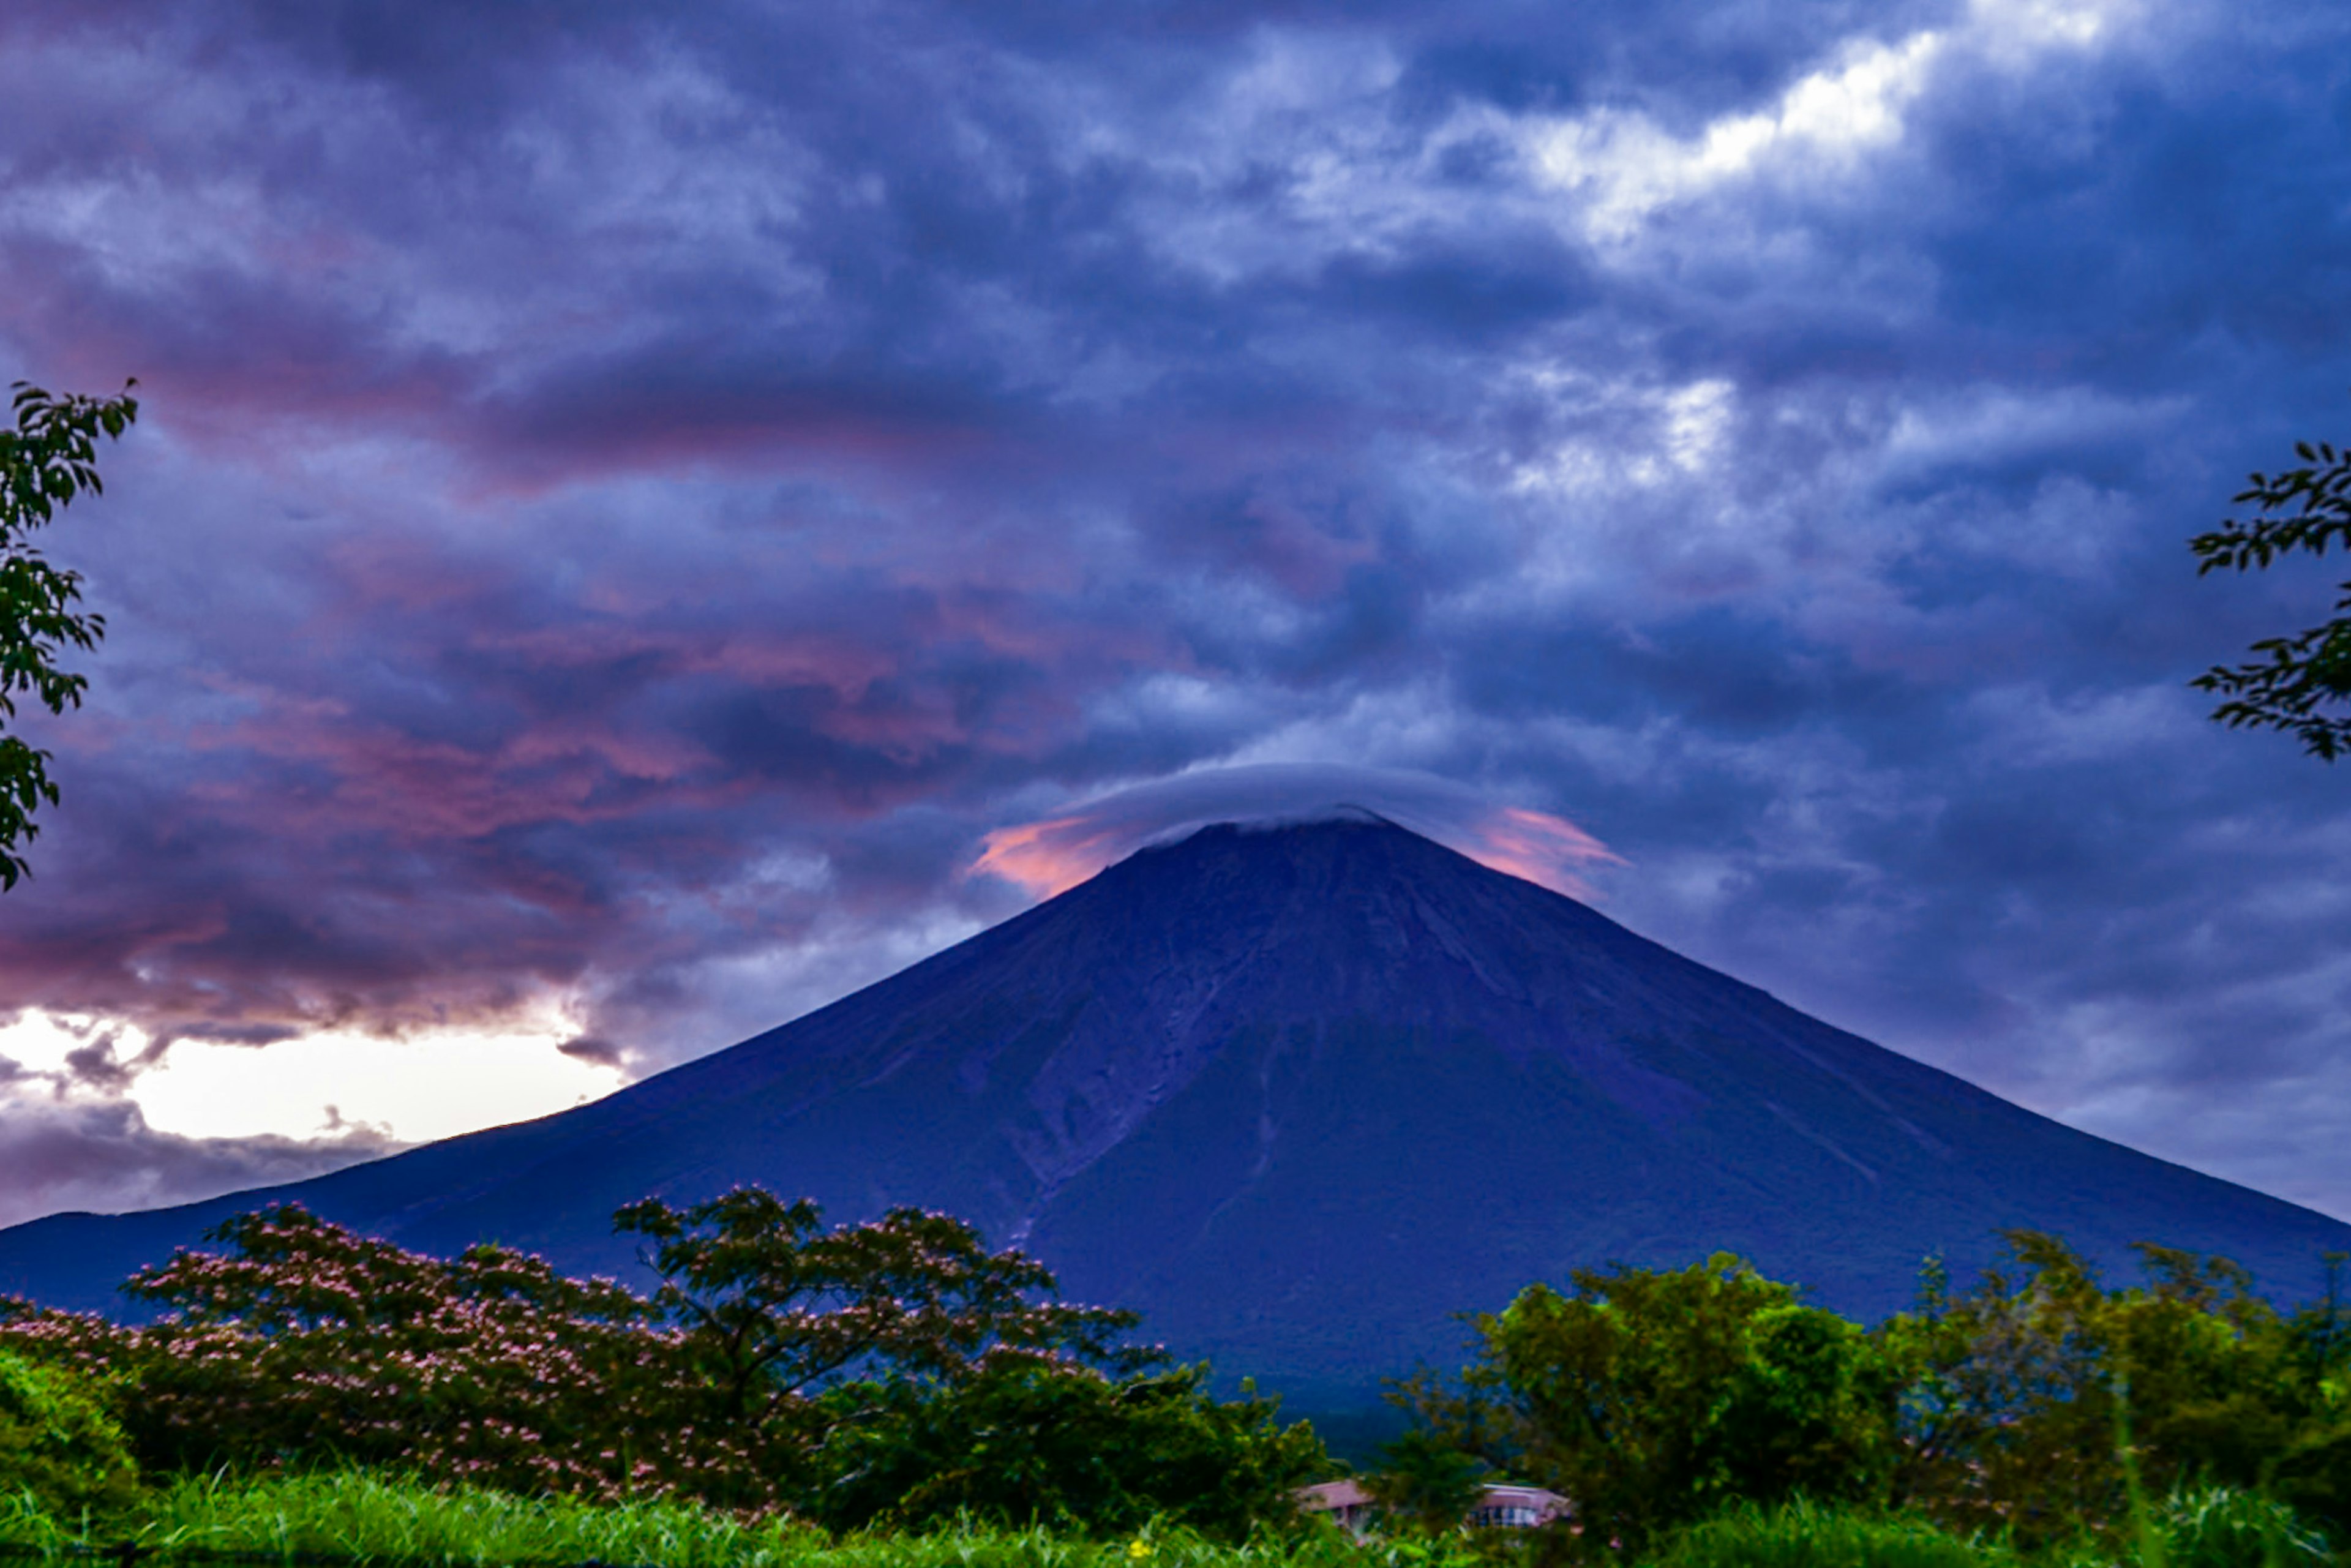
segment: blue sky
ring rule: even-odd
[[[26,722],[64,789],[0,929],[0,1219],[194,1197],[576,1100],[780,1021],[1019,909],[1055,881],[990,850],[1044,841],[1094,859],[1180,819],[1359,799],[1582,893],[1616,919],[1833,1021],[2100,1134],[2351,1218],[2350,779],[2275,737],[2220,731],[2188,678],[2326,610],[2329,562],[2199,582],[2184,540],[2226,516],[2246,473],[2351,429],[2351,27],[2339,6],[2017,0],[1925,4],[1019,6],[17,3],[0,24],[0,374],[92,392],[140,378],[143,416],[46,542],[111,622],[81,712]]]

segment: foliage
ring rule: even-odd
[[[2325,1535],[2307,1527],[2287,1505],[2237,1489],[2211,1486],[2178,1490],[2155,1511],[2155,1522],[2162,1536],[2167,1568],[2297,1568],[2331,1563],[2334,1557]]]
[[[1134,1370],[1157,1358],[1157,1352],[1118,1343],[1141,1321],[1135,1313],[1029,1299],[1055,1287],[1050,1271],[1016,1250],[989,1254],[970,1225],[944,1214],[901,1207],[871,1222],[823,1232],[819,1208],[807,1199],[789,1203],[758,1187],[744,1186],[682,1211],[652,1197],[618,1210],[614,1228],[653,1239],[649,1262],[664,1278],[654,1303],[684,1326],[688,1346],[726,1420],[762,1428],[796,1403],[832,1384],[878,1370],[933,1381],[959,1382],[1005,1356]]]
[[[1465,1551],[1393,1542],[1360,1544],[1327,1528],[1258,1532],[1240,1542],[1215,1540],[1167,1521],[1155,1521],[1134,1533],[1083,1535],[1039,1528],[1009,1531],[962,1520],[925,1533],[860,1533],[833,1539],[780,1514],[749,1518],[670,1499],[591,1504],[566,1496],[522,1497],[465,1486],[435,1486],[390,1474],[334,1470],[240,1478],[215,1474],[176,1478],[145,1500],[127,1529],[90,1531],[42,1516],[14,1514],[0,1498],[0,1549],[52,1562],[88,1555],[124,1539],[158,1556],[235,1553],[283,1560],[445,1565],[631,1563],[654,1568],[1474,1568]]]
[[[1656,1568],[2013,1568],[2020,1559],[2005,1544],[1951,1535],[1924,1517],[1824,1506],[1802,1498],[1770,1508],[1747,1501],[1678,1532],[1650,1560]]]
[[[1630,1269],[1575,1271],[1573,1297],[1537,1284],[1522,1292],[1503,1313],[1477,1319],[1482,1345],[1458,1394],[1424,1376],[1400,1394],[1434,1431],[1475,1456],[1575,1500],[1582,1542],[1593,1547],[1613,1540],[1637,1552],[1659,1533],[1741,1500],[1771,1503],[1799,1494],[1864,1499],[1879,1494],[1892,1461],[1897,1385],[1876,1345],[1855,1324],[1802,1302],[1792,1288],[1765,1279],[1741,1260],[1719,1253],[1702,1265],[1668,1272]]]
[[[2250,651],[2261,657],[2235,667],[2215,666],[2190,685],[2227,697],[2211,717],[2230,727],[2272,727],[2294,732],[2308,752],[2330,762],[2351,744],[2351,717],[2331,716],[2316,710],[2351,697],[2351,582],[2345,582],[2334,619],[2299,632],[2256,642]],[[2255,502],[2262,515],[2248,522],[2227,518],[2220,528],[2197,536],[2189,543],[2199,561],[2199,575],[2231,567],[2241,572],[2300,550],[2321,556],[2336,544],[2351,549],[2351,451],[2298,442],[2296,451],[2304,465],[2272,477],[2255,471],[2235,503]]]
[[[747,1518],[684,1501],[651,1498],[596,1505],[559,1494],[528,1498],[463,1485],[433,1485],[388,1473],[343,1469],[252,1477],[178,1476],[99,1528],[57,1519],[0,1495],[0,1551],[52,1563],[92,1555],[124,1540],[158,1557],[240,1554],[260,1559],[444,1565],[636,1563],[654,1568],[1480,1568],[1514,1554],[1496,1535],[1355,1541],[1327,1526],[1253,1533],[1244,1541],[1219,1540],[1162,1519],[1119,1533],[1001,1529],[965,1518],[921,1533],[863,1532],[833,1538],[781,1514]],[[2025,1561],[2002,1542],[1952,1537],[1916,1516],[1823,1506],[1800,1500],[1771,1510],[1743,1503],[1667,1538],[1644,1563],[1665,1568],[2014,1568]],[[2241,1492],[2209,1488],[2178,1493],[2158,1507],[2170,1568],[2299,1568],[2325,1562],[2325,1544],[2283,1510]],[[2067,1542],[2032,1560],[2053,1568],[2115,1568],[2116,1555],[2094,1541]]]
[[[126,1438],[92,1380],[63,1367],[40,1364],[0,1348],[0,1492],[57,1513],[119,1507],[135,1494],[138,1476]]]
[[[398,1554],[465,1561],[457,1518],[518,1520],[523,1495],[576,1522],[593,1500],[691,1534],[709,1507],[845,1531],[1014,1528],[1130,1539],[1136,1568],[1165,1540],[1260,1543],[1270,1524],[1305,1543],[1340,1533],[1294,1518],[1292,1491],[1332,1468],[1310,1427],[1280,1426],[1272,1399],[1210,1397],[1207,1373],[1121,1343],[1132,1316],[1050,1301],[1051,1275],[1018,1252],[989,1253],[959,1221],[911,1210],[828,1231],[813,1207],[744,1188],[682,1211],[653,1201],[622,1211],[622,1228],[649,1238],[664,1283],[650,1301],[609,1280],[575,1281],[514,1249],[482,1246],[444,1261],[359,1236],[291,1206],[239,1217],[125,1288],[162,1314],[142,1327],[0,1301],[0,1546],[65,1552],[71,1511],[131,1502],[138,1461],[182,1479],[141,1508],[157,1542],[289,1541],[411,1539]],[[1468,1556],[1688,1561],[1951,1561],[2021,1551],[2060,1561],[2239,1562],[2257,1537],[2266,1562],[2313,1561],[2351,1523],[2351,1328],[2334,1258],[2325,1301],[2283,1315],[2228,1260],[2143,1246],[2144,1283],[2113,1290],[2054,1238],[2013,1232],[2004,1259],[1961,1293],[1930,1266],[1917,1309],[1865,1333],[1727,1254],[1681,1270],[1578,1271],[1570,1295],[1536,1285],[1479,1326],[1479,1359],[1451,1385],[1425,1374],[1399,1392],[1422,1418],[1371,1484],[1393,1518],[1419,1522],[1376,1543],[1386,1568],[1429,1568]],[[1574,1515],[1530,1537],[1454,1530],[1489,1464],[1574,1499]],[[385,1481],[388,1472],[431,1476],[446,1492]],[[203,1492],[189,1472],[226,1466]],[[313,1472],[369,1466],[375,1479]]]
[[[339,1469],[261,1478],[204,1474],[179,1477],[152,1501],[132,1540],[144,1550],[322,1556],[348,1561],[491,1564],[600,1562],[661,1564],[667,1568],[772,1568],[804,1560],[821,1540],[781,1515],[749,1521],[689,1502],[643,1498],[596,1504],[556,1493],[528,1498],[473,1486],[427,1486],[383,1473]]]
[[[12,400],[16,427],[0,430],[0,719],[15,717],[17,695],[29,693],[54,715],[79,705],[88,677],[60,669],[56,661],[67,645],[89,651],[105,633],[103,616],[75,609],[82,597],[80,574],[53,567],[26,538],[79,495],[103,491],[96,465],[98,437],[118,438],[135,419],[139,406],[129,392],[109,401],[74,395],[58,397],[20,381]],[[60,796],[46,768],[51,755],[15,736],[0,735],[0,888],[13,887],[30,869],[19,848],[38,836],[33,816],[41,804],[57,805]]]
[[[747,1511],[789,1508],[842,1524],[895,1514],[931,1521],[964,1509],[1006,1520],[1118,1528],[1163,1513],[1232,1536],[1287,1511],[1287,1491],[1328,1460],[1308,1429],[1274,1427],[1270,1401],[1209,1399],[1197,1373],[1139,1375],[1160,1353],[1119,1345],[1133,1315],[1032,1299],[1053,1289],[1051,1274],[1017,1252],[989,1253],[960,1221],[910,1210],[826,1231],[815,1208],[747,1187],[682,1212],[653,1201],[622,1211],[622,1228],[654,1238],[664,1284],[651,1301],[610,1280],[575,1281],[512,1249],[481,1246],[446,1261],[362,1237],[289,1205],[240,1217],[211,1232],[222,1253],[184,1250],[125,1286],[164,1315],[141,1328],[18,1303],[0,1313],[0,1338],[57,1366],[118,1370],[136,1383],[124,1416],[142,1458],[158,1469],[298,1470],[325,1463],[389,1467],[518,1493],[553,1492],[608,1500],[663,1492]],[[992,1458],[959,1479],[948,1472],[978,1448]]]
[[[1552,1529],[1545,1552],[1590,1555],[1612,1541],[1636,1553],[1733,1503],[1768,1511],[1797,1501],[1904,1508],[1970,1538],[2001,1538],[2034,1552],[2078,1542],[2111,1555],[2186,1526],[2157,1521],[2140,1500],[2222,1486],[2242,1500],[2259,1496],[2341,1539],[2351,1533],[2351,1322],[2333,1281],[2324,1301],[2286,1316],[2255,1293],[2245,1271],[2225,1260],[2143,1245],[2144,1283],[2110,1290],[2060,1240],[2019,1230],[2001,1261],[1959,1294],[1930,1262],[1918,1308],[1865,1333],[1725,1255],[1680,1271],[1577,1272],[1573,1297],[1533,1286],[1499,1315],[1479,1318],[1479,1356],[1453,1385],[1425,1374],[1399,1389],[1428,1442],[1512,1469],[1577,1501],[1576,1521]]]
[[[2302,1523],[2287,1507],[2238,1489],[2212,1486],[2179,1490],[2151,1508],[2154,1541],[2134,1552],[2092,1535],[2062,1541],[2027,1559],[2004,1537],[1954,1534],[1923,1515],[1823,1506],[1802,1499],[1771,1509],[1742,1503],[1678,1533],[1648,1561],[1656,1568],[2020,1568],[2028,1561],[2059,1568],[2116,1568],[2135,1559],[2141,1568],[2159,1561],[2168,1568],[2316,1568],[2334,1560],[2325,1538]]]
[[[840,1416],[814,1457],[815,1475],[800,1494],[808,1515],[832,1529],[933,1528],[959,1518],[1102,1532],[1133,1532],[1158,1519],[1227,1542],[1244,1539],[1254,1525],[1288,1517],[1293,1490],[1327,1473],[1331,1460],[1308,1426],[1276,1424],[1277,1401],[1250,1396],[1222,1402],[1208,1396],[1206,1366],[1113,1379],[1089,1368],[1007,1360],[942,1391],[903,1381],[840,1388],[828,1402]]]
[[[1117,1343],[1139,1322],[1135,1314],[1031,1299],[1055,1288],[1050,1271],[1017,1251],[989,1253],[968,1224],[942,1214],[899,1207],[871,1222],[824,1231],[815,1204],[785,1201],[758,1187],[742,1187],[682,1210],[651,1197],[617,1212],[615,1228],[645,1236],[654,1244],[646,1260],[664,1279],[653,1303],[678,1325],[677,1417],[702,1429],[725,1432],[744,1449],[753,1487],[705,1492],[735,1502],[758,1502],[843,1419],[841,1402],[820,1403],[816,1396],[852,1380],[878,1377],[923,1392],[955,1388],[1010,1365],[1132,1370],[1158,1358],[1158,1352]]]
[[[134,1330],[81,1314],[19,1311],[9,1337],[82,1364],[132,1368],[139,1386],[124,1415],[142,1456],[158,1469],[286,1466],[327,1460],[421,1467],[441,1476],[526,1491],[550,1490],[609,1496],[644,1484],[684,1485],[722,1456],[678,1453],[664,1438],[657,1396],[676,1336],[652,1327],[649,1304],[611,1281],[569,1281],[540,1260],[499,1247],[476,1247],[447,1261],[361,1237],[288,1204],[234,1218],[209,1233],[228,1253],[185,1251],[131,1278],[126,1293],[166,1309],[160,1322]]]
[[[1382,1468],[1366,1480],[1365,1487],[1385,1518],[1399,1521],[1427,1534],[1457,1530],[1479,1500],[1489,1467],[1482,1459],[1447,1443],[1427,1429],[1414,1427],[1380,1450]]]
[[[2157,1495],[2198,1479],[2249,1489],[2274,1483],[2295,1502],[2322,1505],[2346,1483],[2337,1443],[2348,1412],[2327,1391],[2326,1365],[2342,1354],[2335,1308],[2286,1319],[2252,1291],[2250,1276],[2231,1262],[2142,1244],[2147,1285],[2106,1291],[2085,1261],[2051,1236],[2011,1232],[2008,1257],[1963,1296],[1950,1297],[1932,1275],[1918,1312],[1892,1320],[1878,1335],[1906,1375],[1904,1490],[1941,1517],[1969,1527],[2012,1530],[2028,1545],[2081,1531],[2118,1531],[2129,1513],[2129,1466]]]

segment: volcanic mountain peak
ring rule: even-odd
[[[1141,851],[1061,896],[795,1022],[562,1115],[451,1140],[296,1186],[121,1218],[59,1216],[0,1234],[0,1286],[66,1303],[104,1304],[114,1282],[225,1215],[282,1197],[413,1246],[448,1250],[486,1237],[541,1249],[572,1270],[632,1269],[608,1217],[646,1193],[692,1200],[744,1181],[816,1198],[839,1220],[904,1202],[955,1211],[1039,1254],[1075,1298],[1138,1307],[1177,1352],[1337,1399],[1369,1397],[1379,1378],[1453,1352],[1458,1311],[1498,1308],[1521,1285],[1616,1260],[1667,1265],[1734,1249],[1844,1310],[1871,1315],[1906,1303],[1919,1260],[1938,1251],[1961,1274],[1990,1257],[2003,1226],[2055,1230],[2111,1267],[2142,1239],[2231,1254],[2288,1298],[2315,1287],[2322,1249],[2351,1246],[2351,1227],[2068,1129],[1813,1019],[1633,934],[1568,897],[1492,870],[1364,811],[1301,822],[1212,825]]]

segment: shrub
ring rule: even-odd
[[[831,1530],[934,1530],[961,1521],[1108,1535],[1132,1532],[1155,1521],[1227,1542],[1245,1540],[1255,1523],[1286,1519],[1292,1489],[1329,1472],[1330,1458],[1308,1426],[1279,1426],[1272,1398],[1215,1399],[1207,1392],[1205,1366],[1113,1380],[1088,1369],[1009,1360],[967,1383],[935,1389],[903,1382],[843,1388],[827,1402],[834,1429],[814,1454],[799,1500],[810,1517]]]
[[[0,1349],[0,1491],[28,1496],[42,1508],[58,1515],[120,1506],[135,1495],[137,1474],[125,1437],[91,1379],[61,1367],[39,1364],[17,1354]]]

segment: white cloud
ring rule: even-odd
[[[1708,465],[1720,449],[1734,413],[1735,386],[1727,380],[1708,377],[1685,386],[1666,396],[1666,444],[1674,463],[1686,471],[1695,472]]]
[[[2013,73],[2053,50],[2090,48],[2107,37],[2124,7],[2091,0],[1980,0],[1956,26],[1919,30],[1894,42],[1850,38],[1762,109],[1719,115],[1690,135],[1675,134],[1645,111],[1605,106],[1571,116],[1531,116],[1519,121],[1516,133],[1540,182],[1572,200],[1568,226],[1606,253],[1626,249],[1664,210],[1744,183],[1768,178],[1791,180],[1825,193],[1851,177],[1863,161],[1904,141],[1912,107],[1930,91],[1937,70],[1955,57],[1971,57]]]
[[[2135,0],[1970,0],[1967,26],[1986,56],[2004,64],[2021,63],[2042,52],[2058,48],[2087,49],[2112,37],[2119,25],[2135,17],[2140,9]]]
[[[147,1130],[188,1140],[275,1138],[299,1141],[360,1131],[384,1141],[422,1142],[546,1114],[608,1093],[622,1082],[616,1071],[558,1050],[580,1032],[576,1023],[553,1012],[499,1030],[425,1030],[401,1039],[325,1030],[258,1046],[183,1039],[155,1053],[145,1031],[119,1020],[28,1009],[0,1032],[0,1056],[21,1071],[0,1082],[0,1114],[13,1116],[33,1102],[93,1104],[128,1101]]]
[[[1641,113],[1604,109],[1578,116],[1531,121],[1524,129],[1532,164],[1545,182],[1581,199],[1583,235],[1608,246],[1625,243],[1657,210],[1734,180],[1797,164],[1835,173],[1868,152],[1900,140],[1903,111],[1923,89],[1930,67],[1946,46],[1946,35],[1930,29],[1896,45],[1848,46],[1839,64],[1803,76],[1768,110],[1718,118],[1695,137],[1677,138]]]

